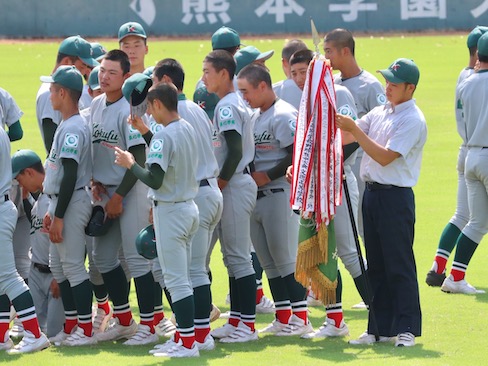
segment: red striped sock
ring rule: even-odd
[[[108,299],[102,302],[98,302],[97,305],[99,309],[103,309],[106,314],[109,314],[110,312],[110,306],[108,300]]]
[[[434,260],[437,265],[436,268],[436,273],[441,274],[445,272],[447,263],[447,258],[446,258],[436,255]]]
[[[180,337],[182,341],[183,347],[191,349],[195,341],[195,336],[194,334],[190,336],[181,336],[180,334]]]
[[[292,313],[291,310],[292,309],[286,309],[282,310],[276,310],[276,312],[275,316],[278,321],[283,324],[288,324],[289,318],[290,318]]]
[[[304,321],[306,325],[308,322],[308,310],[304,310],[306,311],[295,311],[292,313]]]
[[[128,326],[130,323],[132,319],[132,314],[130,310],[128,311],[127,311],[119,313],[114,313],[114,316],[119,319],[119,323],[124,326]]]
[[[210,327],[206,328],[195,328],[195,340],[200,343],[203,343],[210,332]]]
[[[64,326],[64,332],[67,334],[71,334],[73,330],[74,327],[77,326],[78,323],[76,318],[73,319],[69,318],[71,319],[66,318]]]
[[[452,268],[450,274],[453,277],[454,281],[460,281],[464,279],[465,277],[465,271],[462,271]]]
[[[91,337],[93,333],[93,324],[90,320],[90,322],[84,323],[78,323],[78,328],[79,326],[82,330],[83,329],[85,335],[89,337]]]
[[[40,336],[40,329],[37,317],[34,317],[34,318],[27,320],[22,320],[22,324],[24,328],[24,330],[30,331],[35,337],[35,338],[39,338]]]
[[[6,333],[9,329],[9,322],[0,322],[0,341],[3,342],[4,342]],[[7,315],[9,315],[8,312]]]
[[[332,313],[327,312],[327,318],[332,319],[334,322],[336,327],[339,328],[343,319],[343,312],[341,311],[339,312],[330,312]]]
[[[259,304],[261,300],[264,295],[264,291],[263,291],[262,287],[256,290],[256,304]]]
[[[142,320],[141,318],[140,323],[141,325],[145,325],[149,327],[152,334],[156,333],[155,332],[154,326],[154,322],[151,318],[151,320]]]

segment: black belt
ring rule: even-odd
[[[51,199],[56,198],[60,195],[58,194],[47,194],[47,196]],[[85,188],[86,187],[82,187],[80,188],[73,190],[75,191],[84,190]]]
[[[200,181],[199,185],[200,187],[209,186],[210,184],[208,180],[206,179],[204,179]]]
[[[365,182],[366,188],[368,191],[381,190],[386,190],[394,188],[398,188],[399,187],[394,185],[388,184],[383,184],[375,182]]]
[[[266,193],[264,192],[268,192],[275,193],[284,192],[284,189],[282,188],[277,188],[273,189],[269,189],[264,191],[258,191],[257,194],[257,199],[258,199],[262,198],[266,196]]]
[[[3,202],[9,201],[9,196],[10,195],[6,194],[4,196],[4,201]]]
[[[47,274],[52,272],[51,271],[48,265],[37,263],[33,263],[33,267],[37,269],[39,272]]]

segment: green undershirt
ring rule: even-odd
[[[236,171],[236,169],[243,155],[242,150],[242,138],[240,134],[235,130],[223,131],[226,142],[228,150],[224,163],[220,172],[219,178],[220,178],[226,181],[230,180]]]
[[[129,170],[127,170],[120,184],[117,188],[115,192],[116,193],[123,197],[125,197],[127,194],[133,187],[137,181],[137,177]],[[144,144],[139,144],[141,145],[136,145],[129,148],[128,151],[134,156],[135,160],[139,165],[144,165],[146,157],[145,152],[146,148]]]

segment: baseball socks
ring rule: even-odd
[[[63,329],[64,333],[68,335],[72,333],[78,322],[77,317],[77,313],[76,306],[70,284],[68,280],[58,283],[60,289],[61,297],[64,309],[65,321]]]
[[[256,278],[255,273],[235,280],[238,293],[239,293],[239,299],[241,316],[241,320],[253,333],[255,330],[256,306],[255,291]]]
[[[97,303],[97,307],[98,309],[102,309],[105,313],[106,314],[110,314],[111,310],[110,305],[108,299],[108,294],[106,290],[105,285],[96,285],[92,283],[92,289]]]
[[[78,316],[78,327],[82,329],[85,336],[90,337],[93,335],[92,310],[92,287],[90,282],[87,278],[86,280],[79,284],[75,286],[71,287],[71,290],[76,307]]]
[[[451,223],[448,223],[444,229],[442,233],[440,238],[439,243],[431,270],[432,271],[438,274],[444,274],[446,270],[446,265],[450,255],[454,248],[461,232],[461,231],[458,227]]]
[[[291,309],[290,296],[289,296],[285,280],[280,276],[279,277],[268,279],[268,281],[275,306],[275,317],[278,322],[282,324],[287,324],[292,314]]]
[[[6,335],[8,333],[10,321],[10,301],[7,295],[1,295],[0,298],[0,349],[4,349],[2,346],[8,342]]]
[[[290,298],[292,314],[304,321],[304,324],[308,324],[308,310],[306,298],[307,289],[297,282],[295,278],[295,273],[291,273],[283,278],[285,284]]]
[[[228,323],[234,327],[237,327],[241,319],[240,295],[238,288],[237,281],[235,277],[229,277],[229,282],[230,304],[230,311],[229,316]],[[254,286],[253,284],[253,291],[255,294]]]
[[[253,267],[255,271],[256,281],[256,304],[259,304],[264,294],[262,283],[263,269],[260,264],[259,260],[256,253],[254,251],[250,253],[252,254],[251,255]]]
[[[118,267],[108,272],[102,274],[103,279],[108,292],[113,304],[113,313],[114,315],[122,326],[130,326],[132,319],[132,315],[128,298],[128,285],[125,273],[120,264]]]
[[[22,323],[24,330],[32,334],[36,338],[41,338],[41,333],[38,321],[35,310],[34,304],[29,289],[12,300],[12,304],[16,312],[19,319]],[[28,336],[26,334],[24,337]]]
[[[343,321],[343,317],[342,300],[342,280],[341,275],[339,270],[337,276],[336,299],[336,303],[326,306],[326,314],[327,318],[331,320],[330,323],[331,325],[333,323],[336,328],[340,328]]]
[[[457,247],[453,262],[452,267],[450,274],[454,281],[459,281],[464,280],[466,270],[471,259],[479,243],[476,243],[463,234],[461,234],[458,239],[457,243]]]
[[[155,333],[154,324],[154,279],[153,275],[150,270],[149,272],[142,276],[135,278],[134,279],[137,297],[140,313],[140,324],[144,325],[149,327],[151,333],[154,334]]]
[[[195,314],[194,320],[195,336],[195,340],[200,344],[204,343],[207,337],[210,332],[210,314],[212,306],[211,303],[211,294],[210,285],[203,285],[193,289],[194,294]]]
[[[163,300],[162,295],[163,291],[159,283],[159,282],[154,281],[153,287],[154,291],[154,323],[153,321],[154,326],[157,326],[162,319],[163,321],[165,314],[164,315],[163,305]]]
[[[179,339],[184,347],[190,349],[193,347],[195,340],[194,315],[195,312],[194,299],[193,295],[192,295],[175,302],[173,302],[173,310],[175,314],[177,324],[177,328]]]

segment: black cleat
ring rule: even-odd
[[[432,270],[430,271],[429,271],[426,277],[426,283],[430,286],[435,287],[441,287],[446,277],[444,273],[443,274],[439,274]]]

